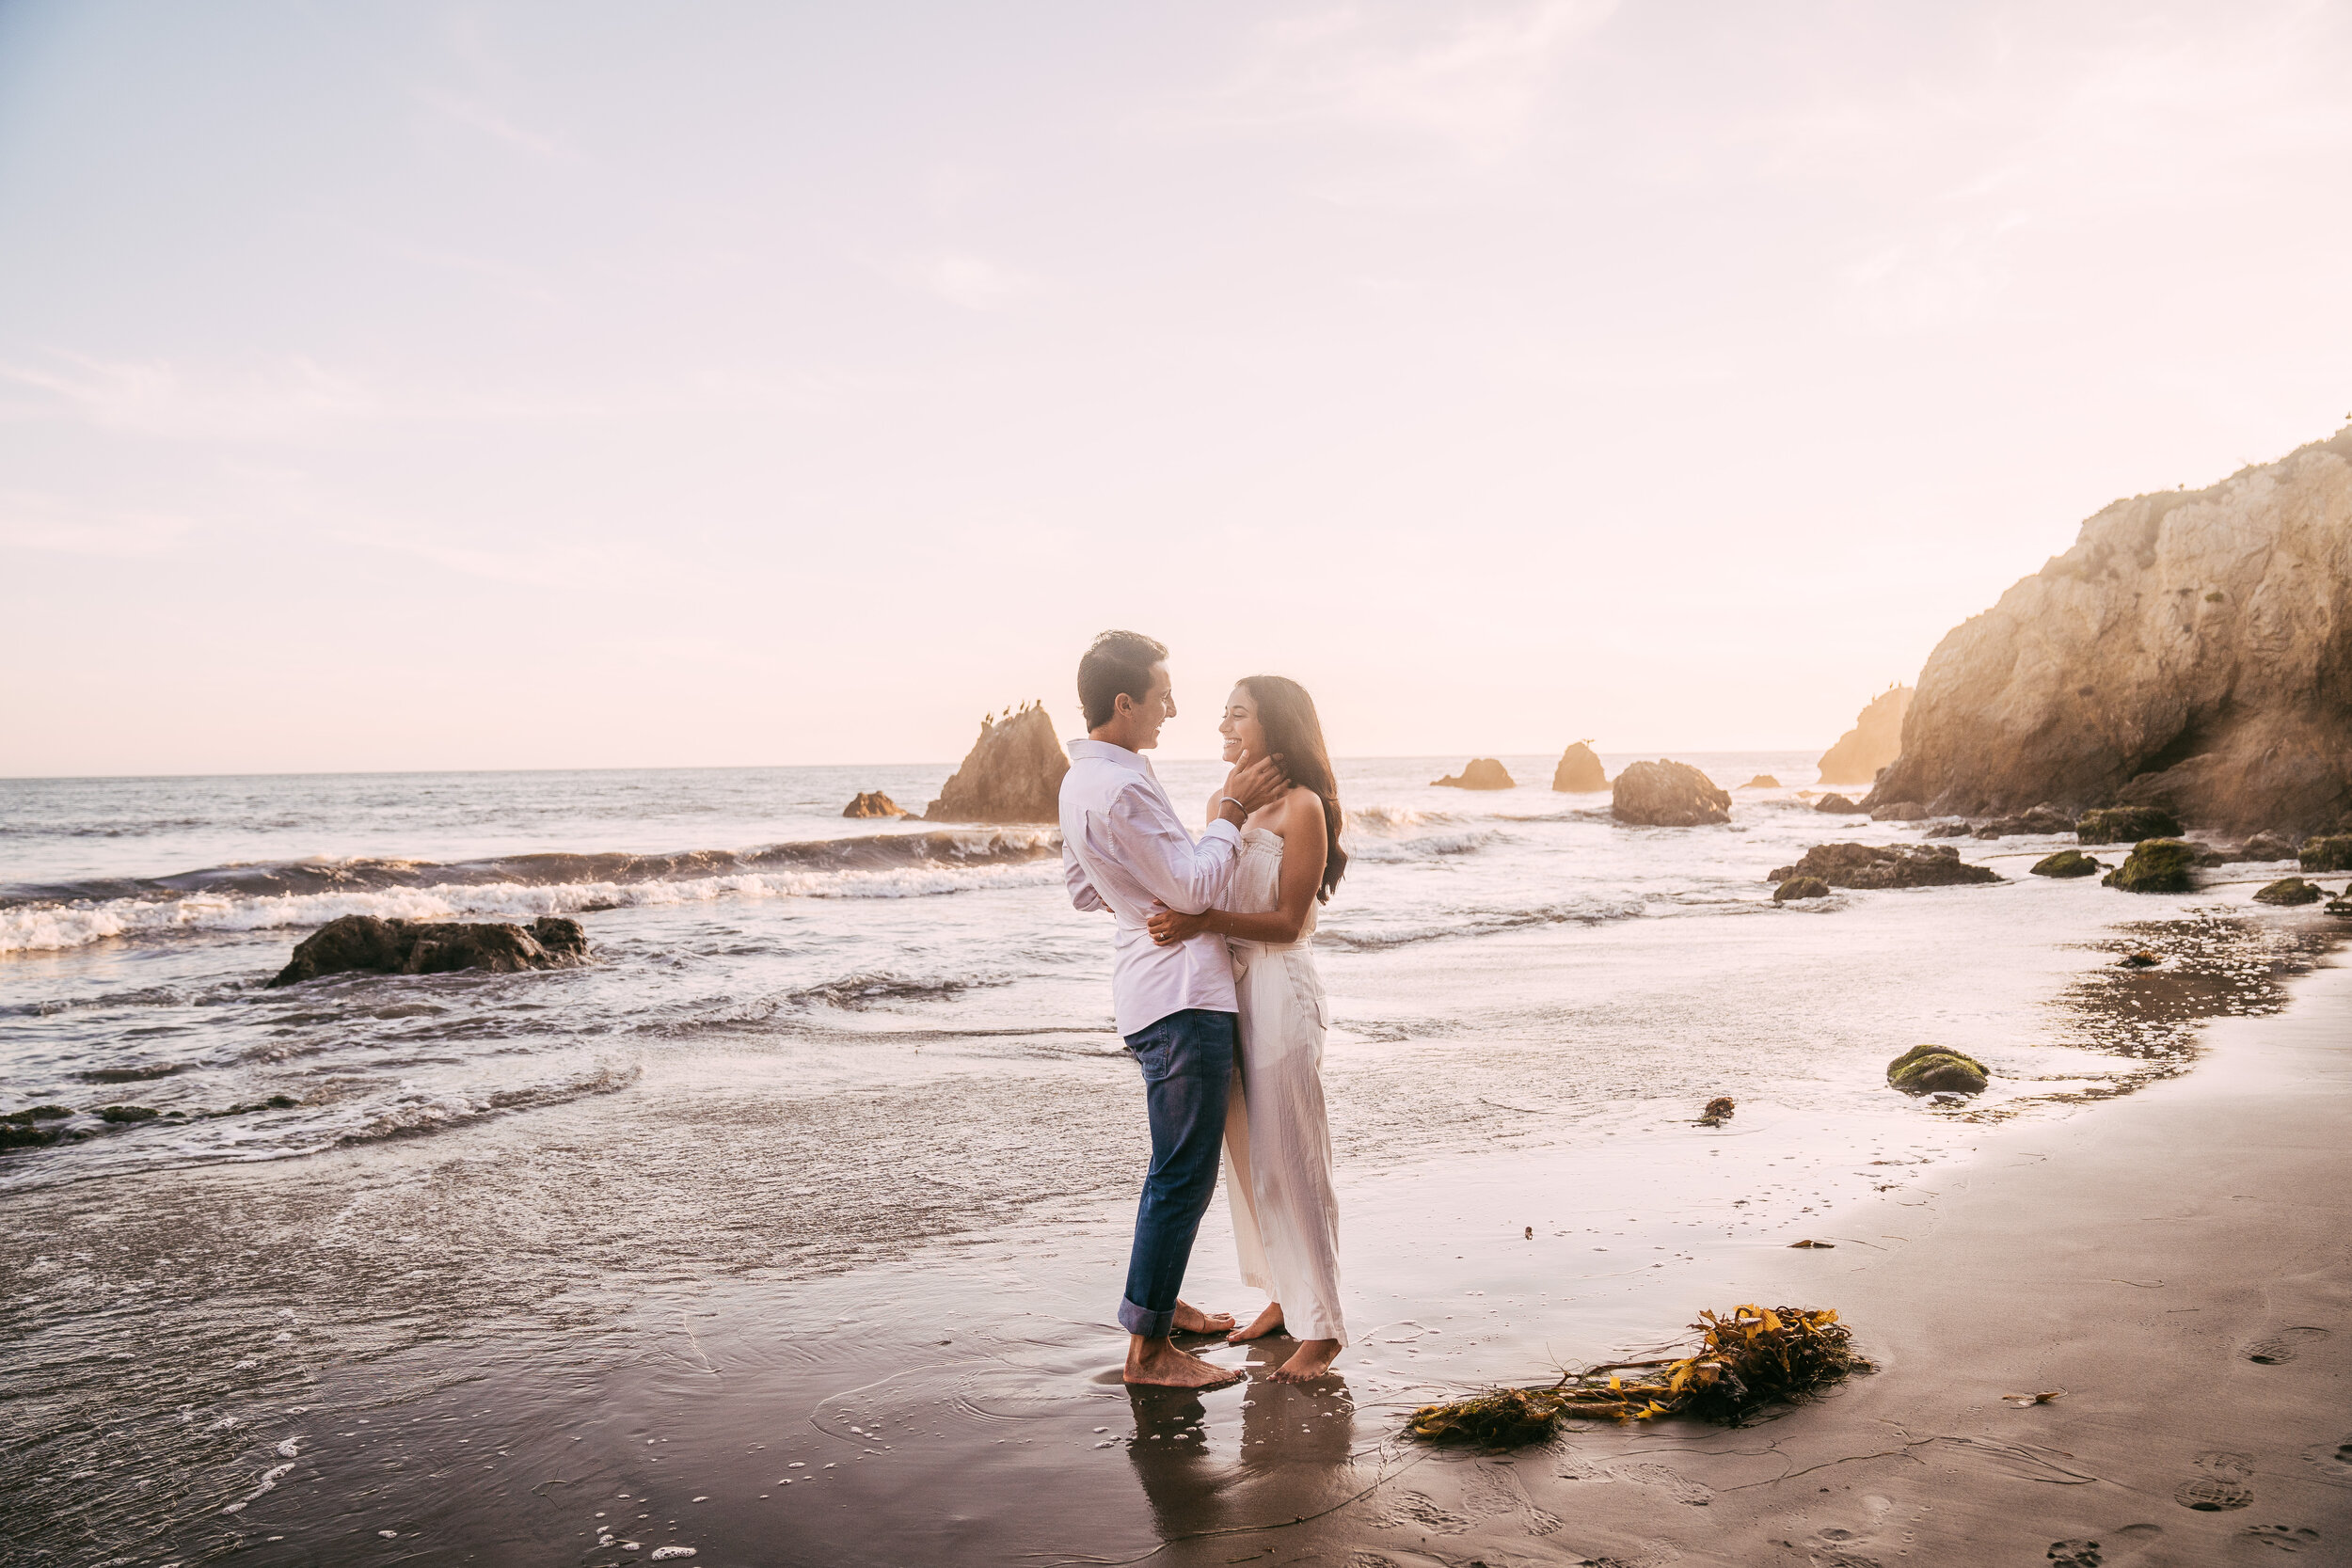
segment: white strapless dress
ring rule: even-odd
[[[1346,1339],[1341,1309],[1333,1161],[1319,1069],[1329,1013],[1310,949],[1316,908],[1311,903],[1299,941],[1285,945],[1228,939],[1239,1006],[1240,1060],[1226,1125],[1227,1186],[1243,1277],[1282,1304],[1286,1331],[1298,1339]],[[1253,827],[1245,831],[1238,865],[1219,908],[1236,912],[1264,912],[1277,909],[1283,838],[1270,830]]]

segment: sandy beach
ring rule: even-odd
[[[2344,1376],[2345,1040],[2352,1039],[2352,976],[2328,965],[2333,919],[2308,911],[2252,922],[2223,914],[2089,932],[2032,995],[2155,1074],[2054,1081],[2049,1098],[1882,1120],[1741,1080],[1741,1111],[1721,1129],[1635,1093],[1600,1117],[1552,1118],[1538,1062],[1577,1071],[1547,1039],[1351,1041],[1331,1066],[1354,1338],[1332,1380],[1295,1389],[1253,1381],[1200,1398],[1121,1387],[1105,1286],[1125,1248],[1138,1142],[1131,1067],[1095,1053],[1034,1051],[1010,1058],[906,1047],[890,1084],[810,1086],[793,1053],[671,1047],[619,1091],[290,1161],[128,1176],[12,1196],[10,1464],[39,1490],[8,1551],[12,1560],[632,1562],[691,1545],[698,1562],[2214,1562],[2225,1552],[2328,1554],[2352,1528]],[[1882,1371],[1762,1426],[1576,1429],[1551,1449],[1480,1456],[1401,1441],[1401,1418],[1424,1400],[1665,1342],[1700,1308],[1746,1301],[1838,1307]],[[1885,974],[1960,891],[1893,896],[1795,927],[1814,955],[1786,1004]],[[1677,934],[1654,921],[1604,942],[1518,939],[1483,961],[1577,991]],[[1683,1016],[1717,972],[1765,984],[1736,935],[1726,927],[1698,979],[1589,1000],[1638,1019]],[[1188,1295],[1246,1308],[1220,1201],[1202,1232]],[[1262,1371],[1287,1353],[1279,1341],[1208,1354]],[[2114,960],[2145,942],[2168,960],[2143,974]],[[2050,1045],[2009,1070],[2076,1059]],[[1999,1396],[2066,1390],[2022,1411]]]

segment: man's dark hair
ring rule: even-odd
[[[1151,667],[1168,658],[1168,647],[1156,641],[1130,631],[1111,630],[1099,634],[1078,665],[1077,685],[1085,723],[1089,732],[1109,722],[1115,715],[1115,698],[1122,692],[1140,702],[1148,693],[1152,683]]]

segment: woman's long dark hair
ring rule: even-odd
[[[1327,837],[1327,859],[1318,897],[1327,903],[1343,877],[1348,859],[1340,843],[1343,818],[1335,779],[1315,705],[1308,691],[1295,680],[1276,675],[1252,675],[1238,682],[1254,699],[1268,753],[1281,755],[1290,781],[1316,792],[1323,803]]]

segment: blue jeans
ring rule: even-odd
[[[1127,1048],[1143,1071],[1152,1159],[1139,1202],[1129,1273],[1119,1321],[1130,1333],[1150,1338],[1166,1338],[1173,1330],[1175,1307],[1199,1225],[1215,1190],[1237,1046],[1236,1013],[1185,1008],[1126,1037]]]

